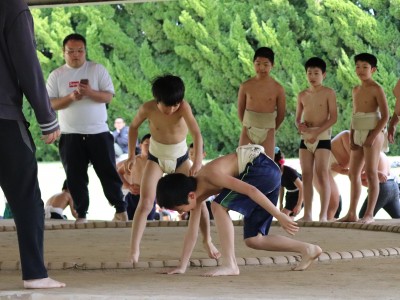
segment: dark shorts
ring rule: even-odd
[[[66,221],[67,217],[54,212],[51,212],[51,216],[50,219],[65,219]]]
[[[331,150],[331,140],[319,140],[318,144],[316,148],[317,149],[324,149]],[[301,140],[299,149],[306,149],[307,151],[307,148],[304,142],[304,140]]]
[[[293,210],[297,204],[298,200],[299,191],[290,192],[286,191],[285,200],[285,206],[284,208],[288,210],[293,211]]]
[[[219,195],[213,201],[228,209],[241,213],[244,217],[244,239],[256,236],[260,233],[267,236],[273,217],[268,212],[247,196],[228,189],[223,189]],[[269,158],[265,155],[261,154],[251,163],[247,164],[245,169],[237,178],[242,181],[247,183],[255,187],[259,190],[276,206],[278,199],[281,181],[281,175],[279,167]]]
[[[125,200],[127,204],[127,210],[128,218],[129,220],[133,220],[134,215],[140,200],[140,195],[133,195],[133,194],[129,192],[125,197]],[[155,200],[152,209],[147,217],[147,220],[153,220],[155,219],[156,209],[156,202]]]
[[[187,151],[184,155],[178,158],[177,159],[176,167],[175,170],[181,166],[185,161],[189,159],[189,152]],[[159,165],[158,158],[153,155],[149,152],[148,155],[148,160],[156,162]]]

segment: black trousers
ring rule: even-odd
[[[105,195],[111,205],[115,207],[117,213],[126,211],[126,204],[123,198],[122,189],[122,182],[116,170],[114,143],[113,137],[109,131],[97,134],[62,134],[60,139],[59,148],[61,160],[66,173],[68,187],[74,202],[79,218],[85,218],[89,208],[89,198],[88,185],[89,181],[88,174],[88,169],[89,163],[92,163],[94,169],[100,180]]]
[[[38,182],[37,175],[37,164],[35,156],[36,149],[31,136],[26,122],[0,119],[0,185],[11,208],[16,226],[19,245],[21,263],[22,275],[23,280],[39,279],[48,277],[44,263],[43,254],[44,214],[44,207]]]

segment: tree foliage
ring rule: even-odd
[[[252,60],[255,49],[261,46],[270,46],[276,52],[276,58],[272,76],[286,88],[287,108],[285,120],[277,133],[277,142],[288,156],[297,156],[299,138],[294,126],[297,94],[307,86],[303,63],[312,56],[319,56],[327,62],[327,77],[324,84],[336,90],[340,118],[332,131],[336,133],[349,128],[352,107],[351,88],[359,82],[354,71],[353,55],[360,52],[372,52],[378,57],[378,71],[374,77],[386,92],[390,110],[393,111],[395,100],[392,91],[400,72],[399,59],[400,0],[326,0],[322,1],[310,0],[303,1],[273,0],[269,1],[253,0],[246,1],[226,0],[182,0],[173,1],[116,5],[79,6],[48,9],[33,9],[39,57],[46,78],[52,70],[64,63],[61,50],[63,38],[69,33],[78,32],[87,38],[89,59],[103,64],[110,71],[116,90],[116,95],[109,107],[109,122],[111,127],[115,117],[122,117],[129,123],[141,104],[151,99],[151,82],[158,75],[169,73],[181,76],[186,86],[186,96],[200,125],[209,157],[233,151],[237,145],[241,128],[237,115],[237,93],[240,83],[254,75]],[[44,147],[37,141],[39,159],[44,160],[58,159],[57,147]],[[40,133],[34,121],[30,108],[26,106],[25,111],[31,121],[35,140],[39,139]],[[399,146],[393,145],[390,154],[397,156],[400,152]],[[140,129],[141,136],[149,130],[146,125]]]

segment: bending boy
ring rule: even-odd
[[[275,137],[275,133],[284,119],[286,102],[285,101],[285,93],[283,87],[269,75],[274,64],[274,53],[270,48],[262,47],[256,50],[253,60],[254,68],[256,72],[256,76],[241,84],[238,94],[238,111],[239,119],[243,126],[239,143],[239,145],[245,145],[249,143],[261,145],[265,148],[265,152],[270,158],[274,158]]]
[[[331,127],[337,122],[337,109],[335,91],[322,85],[326,75],[326,63],[321,59],[317,57],[313,57],[308,60],[305,65],[308,80],[310,87],[300,93],[298,97],[296,115],[296,125],[301,136],[299,155],[302,172],[304,205],[304,215],[301,221],[312,221],[313,180],[314,167],[319,182],[320,192],[321,210],[319,216],[319,221],[327,221],[327,214],[330,196],[330,183],[328,179],[329,173],[329,161],[331,146]]]
[[[220,157],[210,162],[201,169],[195,177],[189,177],[183,174],[171,174],[161,178],[157,186],[157,200],[160,206],[177,210],[181,212],[191,211],[188,230],[185,237],[185,244],[181,258],[179,267],[169,272],[171,274],[185,272],[193,249],[197,239],[197,225],[199,221],[202,202],[212,195],[219,194],[212,203],[212,208],[222,249],[222,266],[206,274],[206,276],[239,275],[239,270],[236,260],[234,248],[234,228],[228,213],[231,209],[244,215],[244,241],[248,247],[261,250],[298,252],[302,255],[302,261],[293,270],[305,270],[322,252],[321,247],[277,235],[268,235],[273,216],[279,221],[284,230],[293,235],[299,230],[297,224],[288,216],[278,210],[276,206],[279,193],[281,176],[279,168],[264,152],[263,147],[256,145],[239,146],[237,152]]]
[[[388,106],[384,92],[381,86],[373,80],[372,75],[377,70],[377,60],[374,55],[367,53],[362,53],[355,56],[356,73],[361,81],[361,85],[354,87],[352,92],[353,102],[353,113],[351,125],[350,140],[350,159],[349,176],[351,184],[350,206],[347,215],[338,221],[344,222],[355,222],[358,220],[356,211],[361,191],[361,172],[365,161],[365,171],[368,182],[368,204],[363,217],[360,221],[362,223],[369,223],[373,222],[374,211],[378,196],[379,190],[378,166],[379,158],[384,142],[384,135],[383,131],[388,120]]]
[[[171,75],[166,75],[156,78],[152,85],[152,92],[155,99],[142,105],[139,109],[129,128],[129,147],[128,158],[125,163],[125,171],[129,174],[135,162],[135,146],[138,135],[138,128],[147,118],[151,135],[148,159],[142,177],[140,192],[140,201],[134,216],[132,226],[131,249],[131,262],[138,262],[140,250],[140,244],[146,224],[147,217],[153,206],[156,193],[156,184],[164,173],[182,172],[186,174],[195,175],[202,166],[202,152],[203,142],[199,127],[193,115],[189,104],[183,100],[185,88],[181,78]],[[209,229],[203,233],[205,246],[210,257],[217,258],[220,254],[213,244],[210,237],[207,233]],[[189,130],[193,138],[196,155],[192,166],[189,160],[186,139]],[[207,222],[202,228],[210,226],[208,217]]]

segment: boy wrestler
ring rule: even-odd
[[[343,222],[355,222],[358,220],[356,211],[361,191],[361,172],[365,162],[365,171],[368,182],[368,203],[364,215],[359,222],[367,224],[374,221],[373,217],[379,191],[378,165],[380,153],[384,142],[384,135],[383,131],[388,120],[388,106],[384,92],[381,86],[373,80],[372,75],[377,69],[377,59],[374,55],[367,53],[361,53],[354,57],[356,68],[356,73],[361,82],[361,84],[353,88],[352,94],[353,102],[353,111],[350,135],[350,159],[349,176],[351,184],[350,205],[348,212],[345,217],[337,220]]]
[[[327,221],[327,214],[330,196],[330,183],[328,179],[329,173],[329,161],[331,145],[330,141],[331,137],[331,127],[337,122],[337,109],[335,92],[330,88],[323,86],[323,81],[326,76],[326,63],[321,59],[317,57],[312,57],[305,64],[307,79],[310,85],[307,89],[299,93],[297,102],[296,117],[296,126],[301,136],[299,155],[300,163],[302,171],[304,204],[304,215],[301,221],[312,221],[313,180],[313,171],[315,170],[320,188],[320,194],[321,208],[319,216],[319,221]]]
[[[179,77],[171,75],[157,77],[151,86],[154,99],[141,105],[129,128],[129,145],[128,158],[125,163],[125,171],[129,174],[135,163],[135,147],[140,125],[147,119],[151,135],[148,159],[143,173],[140,190],[140,201],[134,216],[132,226],[131,248],[130,253],[132,262],[138,262],[140,250],[140,244],[146,224],[147,217],[153,206],[156,192],[156,184],[164,173],[179,172],[194,176],[202,166],[202,152],[203,142],[199,127],[193,115],[189,104],[183,99],[185,89],[183,81]],[[193,165],[189,162],[186,138],[188,131],[192,135],[196,153]],[[212,258],[218,258],[220,254],[213,244],[209,235],[203,233],[205,247]],[[209,226],[209,217],[206,224],[202,228]]]
[[[197,239],[197,228],[191,222],[200,218],[201,204],[211,195],[219,194],[212,203],[212,208],[221,245],[222,255],[221,266],[216,269],[205,274],[207,276],[240,275],[234,249],[234,228],[228,213],[229,210],[234,210],[244,215],[244,243],[251,248],[261,250],[297,252],[301,254],[302,260],[293,270],[305,270],[323,252],[319,246],[298,241],[279,235],[268,235],[273,216],[277,219],[285,231],[293,236],[299,229],[298,225],[287,215],[279,211],[276,206],[280,189],[281,179],[280,169],[264,152],[263,148],[258,145],[247,145],[238,147],[237,152],[220,157],[206,164],[195,177],[189,177],[183,174],[170,174],[159,180],[157,187],[157,200],[159,205],[168,208],[175,209],[181,212],[191,211],[191,217],[185,239],[185,244],[179,266],[167,273],[172,274],[185,272],[193,249]]]
[[[241,84],[238,94],[238,113],[239,119],[243,126],[240,138],[239,145],[254,144],[258,144],[263,146],[267,155],[271,158],[274,158],[275,136],[275,132],[284,120],[286,102],[285,101],[285,93],[283,87],[269,75],[274,65],[274,53],[270,48],[262,47],[256,50],[253,60],[254,68],[257,75]]]

